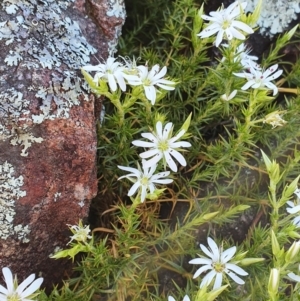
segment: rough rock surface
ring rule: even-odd
[[[125,9],[120,0],[5,0],[0,2],[0,196],[0,267],[9,266],[21,281],[31,273],[36,273],[45,278],[44,287],[51,288],[53,284],[59,283],[70,267],[70,261],[55,260],[48,258],[56,249],[65,247],[70,235],[66,224],[77,224],[79,220],[87,216],[90,201],[97,193],[96,162],[96,142],[94,108],[94,101],[80,74],[80,67],[91,63],[96,64],[95,57],[100,60],[105,58],[113,52],[125,18]]]

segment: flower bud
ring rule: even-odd
[[[273,300],[276,300],[276,295],[277,297],[278,292],[280,277],[280,270],[276,268],[272,268],[271,271],[269,279],[268,287],[268,291],[271,298],[269,299]]]
[[[291,245],[289,249],[286,253],[285,260],[286,263],[288,263],[292,262],[294,258],[295,258],[298,253],[300,249],[300,240],[296,242],[295,242]]]

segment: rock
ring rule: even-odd
[[[96,140],[94,110],[94,100],[81,76],[80,69],[84,65],[97,63],[95,56],[100,60],[112,55],[125,18],[124,5],[120,5],[118,0],[87,1],[81,0],[5,0],[0,3],[0,92],[0,243],[0,267],[9,266],[21,281],[31,273],[35,273],[45,278],[43,285],[49,289],[55,284],[59,283],[66,274],[70,273],[70,260],[53,260],[48,257],[59,248],[65,248],[71,234],[66,224],[76,224],[88,215],[90,200],[96,195],[97,189],[96,164]]]

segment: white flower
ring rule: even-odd
[[[235,97],[237,93],[237,90],[233,90],[228,96],[226,93],[221,96],[221,99],[225,101],[229,101]]]
[[[263,123],[266,123],[272,125],[272,129],[276,128],[278,126],[283,126],[288,122],[284,120],[283,120],[281,116],[282,116],[281,113],[285,113],[285,111],[275,111],[271,113],[267,115],[266,115],[263,121]]]
[[[222,40],[225,32],[227,40],[231,40],[235,38],[242,40],[246,37],[240,32],[237,29],[241,30],[249,34],[254,32],[251,27],[244,23],[240,21],[236,21],[235,19],[240,16],[241,9],[244,10],[247,5],[247,2],[241,2],[237,1],[233,3],[227,8],[219,11],[210,12],[209,15],[211,16],[203,15],[201,16],[204,20],[213,22],[206,27],[203,31],[198,34],[201,38],[205,38],[213,35],[217,32],[217,37],[215,43],[216,47],[218,47]]]
[[[294,192],[297,196],[297,200],[295,205],[295,203],[291,201],[287,201],[287,204],[291,207],[286,209],[288,213],[293,214],[299,213],[300,211],[300,189],[297,188]],[[293,223],[298,229],[300,226],[300,215],[299,215],[295,217],[293,221]]]
[[[158,64],[157,64],[152,67],[152,68],[149,73],[147,66],[138,66],[137,68],[139,71],[139,77],[144,88],[145,93],[146,97],[150,102],[151,100],[151,104],[154,105],[156,100],[156,90],[155,86],[157,86],[165,90],[173,90],[175,89],[174,84],[175,86],[175,82],[169,80],[163,79],[167,71],[167,67],[165,66],[159,71],[160,68]]]
[[[135,184],[129,189],[128,196],[133,196],[139,189],[139,193],[141,196],[141,202],[144,202],[146,198],[148,190],[151,194],[156,190],[155,184],[169,184],[173,182],[173,180],[164,178],[170,174],[170,171],[166,171],[158,173],[154,175],[157,165],[153,164],[150,168],[143,167],[143,172],[138,164],[138,169],[129,167],[122,166],[118,166],[119,169],[124,170],[130,172],[130,174],[125,175],[118,178],[118,180],[123,178],[127,178]]]
[[[91,232],[89,225],[85,226],[83,226],[81,219],[79,222],[79,225],[69,225],[68,224],[69,228],[74,235],[69,237],[72,239],[68,242],[68,244],[75,240],[79,242],[86,242],[87,239],[91,239],[92,237],[92,236],[88,234]]]
[[[173,126],[171,122],[167,123],[163,130],[162,122],[158,121],[156,124],[156,133],[143,133],[142,136],[143,137],[151,141],[152,142],[147,142],[139,140],[132,141],[133,145],[141,147],[150,147],[151,149],[140,154],[140,157],[144,159],[153,157],[147,161],[145,160],[143,164],[145,168],[152,166],[156,164],[162,159],[164,160],[164,166],[168,165],[172,171],[177,172],[177,166],[172,157],[173,157],[183,166],[187,165],[185,158],[175,149],[179,149],[181,147],[189,147],[192,145],[188,142],[184,141],[176,141],[185,134],[185,130],[182,129],[178,134],[171,138]]]
[[[118,84],[122,91],[126,91],[126,83],[125,78],[129,84],[135,84],[139,83],[138,77],[134,75],[129,75],[124,72],[124,66],[119,62],[115,61],[116,59],[112,57],[109,57],[105,64],[99,64],[95,66],[86,66],[82,67],[83,70],[88,71],[95,71],[96,73],[94,77],[94,82],[97,83],[100,79],[104,79],[108,84],[112,92],[116,92]]]
[[[17,283],[17,279],[14,280],[13,277],[11,270],[7,267],[4,267],[2,270],[7,288],[6,288],[1,285],[0,286],[0,301],[33,301],[33,299],[29,299],[27,298],[34,294],[33,293],[39,289],[43,281],[43,278],[39,278],[35,280],[35,274],[32,274],[25,279],[19,286]]]
[[[210,272],[206,274],[201,283],[200,288],[201,288],[205,285],[209,285],[215,276],[215,280],[213,289],[221,288],[223,277],[224,271],[232,280],[241,285],[245,282],[239,277],[235,274],[245,276],[249,274],[243,270],[243,269],[232,263],[228,263],[233,257],[236,251],[236,247],[232,247],[224,251],[224,252],[220,250],[214,240],[209,237],[207,238],[210,249],[207,249],[204,245],[200,244],[200,247],[202,250],[209,258],[202,257],[189,261],[190,264],[199,264],[204,265],[196,271],[193,277],[194,279],[204,272],[211,270]]]
[[[188,295],[185,295],[183,299],[183,301],[190,301],[190,299]],[[168,296],[168,301],[176,301],[172,296]]]
[[[254,61],[258,60],[258,57],[251,55],[249,55],[249,54],[251,50],[246,48],[245,44],[243,43],[242,43],[237,47],[235,56],[234,61],[240,61],[241,65],[246,69],[250,69],[251,68],[257,70],[261,70],[261,66]]]
[[[250,68],[250,73],[242,72],[244,73],[232,73],[235,75],[239,77],[245,78],[249,81],[240,89],[245,90],[246,90],[251,87],[255,89],[259,89],[265,87],[265,86],[271,90],[273,90],[273,95],[276,95],[278,92],[278,88],[271,81],[277,78],[282,74],[283,70],[279,70],[275,73],[274,72],[278,69],[278,64],[277,64],[270,67],[265,71],[256,70],[252,68]],[[273,72],[274,74],[272,75],[271,75]]]

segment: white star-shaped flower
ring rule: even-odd
[[[287,201],[288,206],[291,206],[285,210],[291,214],[295,214],[300,212],[300,190],[298,187],[293,193],[297,195],[297,199],[296,203],[295,203],[291,201]],[[298,229],[300,226],[300,214],[293,219],[293,223]]]
[[[83,70],[88,71],[95,71],[94,80],[97,85],[100,79],[107,81],[111,91],[116,92],[118,84],[122,91],[126,91],[126,80],[129,84],[136,85],[140,83],[139,78],[135,75],[129,75],[124,72],[124,66],[114,58],[109,56],[105,64],[99,64],[95,66],[86,66],[82,67]]]
[[[206,27],[203,31],[198,34],[201,38],[205,38],[213,35],[217,32],[217,37],[215,43],[216,47],[218,47],[222,41],[225,32],[227,40],[231,40],[235,38],[242,40],[246,39],[245,38],[244,34],[237,30],[238,29],[250,34],[254,32],[251,27],[244,23],[240,21],[234,20],[240,16],[241,9],[244,10],[247,5],[247,2],[241,2],[237,1],[233,3],[227,8],[218,11],[210,12],[209,15],[211,16],[204,15],[200,16],[207,21],[211,21],[211,24]]]
[[[166,65],[159,71],[160,67],[157,63],[156,65],[154,65],[150,71],[149,71],[147,66],[138,66],[137,68],[139,71],[139,77],[141,81],[141,83],[144,88],[146,98],[150,101],[152,105],[154,105],[156,100],[156,91],[157,91],[155,86],[157,86],[165,90],[174,90],[175,88],[175,82],[162,78],[166,75],[167,69]]]
[[[258,60],[258,57],[251,55],[250,56],[251,49],[249,49],[244,45],[246,44],[242,43],[237,47],[235,56],[234,61],[240,61],[241,65],[246,69],[250,69],[251,68],[257,70],[261,70],[261,69],[260,65],[255,62],[256,61]]]
[[[240,62],[241,64],[244,69],[248,69],[252,68],[257,70],[261,70],[261,69],[260,65],[256,63],[256,60],[258,60],[258,57],[251,55],[250,56],[251,49],[247,48],[244,43],[241,43],[235,50],[234,58],[234,62]],[[230,45],[223,43],[222,46],[226,47],[226,49]],[[225,61],[226,58],[224,57],[223,56],[222,61]]]
[[[202,250],[209,258],[203,257],[197,258],[188,262],[191,264],[199,264],[204,265],[197,270],[193,277],[194,279],[203,273],[210,270],[204,277],[201,283],[200,288],[201,288],[205,285],[209,285],[215,276],[216,277],[214,284],[213,289],[217,289],[221,287],[223,279],[223,274],[225,273],[234,281],[239,284],[244,284],[244,281],[238,276],[236,274],[244,276],[249,274],[241,268],[236,265],[228,262],[233,258],[236,251],[236,247],[235,246],[223,251],[218,247],[214,240],[208,237],[207,241],[210,249],[206,248],[204,245],[200,244],[200,247]]]
[[[245,72],[241,73],[232,73],[235,75],[239,77],[245,78],[247,79],[247,83],[240,89],[245,90],[246,90],[251,87],[255,89],[258,89],[266,87],[273,91],[273,96],[277,94],[278,93],[278,89],[275,84],[274,85],[271,81],[279,77],[283,72],[283,70],[279,70],[275,72],[278,68],[278,64],[277,64],[270,67],[266,70],[262,70],[262,71],[254,69],[255,68],[250,68],[250,73]]]
[[[185,295],[183,299],[183,301],[190,301],[190,299],[188,295]],[[168,301],[176,301],[172,296],[168,296]]]
[[[92,238],[92,236],[88,234],[91,232],[89,225],[85,226],[83,226],[82,221],[79,221],[79,225],[69,225],[68,224],[69,228],[73,234],[74,235],[69,237],[72,239],[68,242],[68,244],[75,240],[78,242],[86,242],[87,240]]]
[[[127,195],[130,196],[134,195],[138,191],[141,198],[141,202],[145,202],[148,190],[152,194],[156,188],[155,184],[170,184],[174,180],[165,178],[170,174],[170,171],[166,171],[155,174],[154,173],[156,169],[157,165],[155,164],[149,167],[142,166],[143,172],[138,164],[138,169],[130,167],[122,166],[118,166],[119,169],[124,170],[130,172],[130,174],[125,175],[118,178],[118,180],[124,178],[128,178],[134,184],[130,189]]]
[[[153,157],[143,163],[144,167],[148,167],[152,166],[156,164],[162,159],[164,160],[164,166],[168,165],[172,171],[177,172],[177,166],[173,158],[175,158],[182,166],[186,166],[186,161],[184,157],[178,152],[179,148],[184,147],[191,147],[191,143],[184,141],[176,141],[185,134],[185,130],[182,129],[178,134],[173,137],[171,137],[172,134],[173,124],[170,122],[165,125],[164,130],[163,127],[162,122],[158,121],[156,124],[156,132],[152,133],[144,133],[140,135],[145,138],[152,142],[149,142],[138,140],[131,141],[133,145],[141,147],[151,148],[151,149],[140,154],[140,157],[144,159]]]
[[[4,267],[2,270],[7,288],[6,288],[1,285],[0,286],[0,301],[7,301],[11,300],[24,301],[33,301],[33,299],[28,299],[28,297],[30,298],[33,293],[39,289],[43,281],[43,278],[39,278],[35,280],[35,274],[32,274],[25,279],[20,285],[18,285],[16,277],[14,281],[11,270],[7,267]]]

